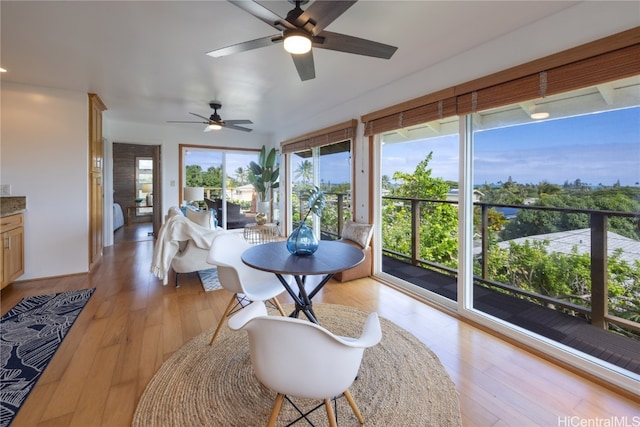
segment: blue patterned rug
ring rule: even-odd
[[[210,269],[198,271],[199,278],[205,291],[211,291],[219,289],[223,289],[219,281],[218,276],[217,268]]]
[[[0,319],[0,427],[5,427],[9,425],[57,350],[62,341],[93,293],[95,289],[78,290],[49,295],[44,295],[24,298]]]

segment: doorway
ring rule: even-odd
[[[160,214],[161,210],[160,171],[160,146],[152,145],[117,143],[113,143],[113,202],[121,206],[125,220],[125,226],[114,231],[114,242],[129,241],[152,240],[157,234],[161,224]]]

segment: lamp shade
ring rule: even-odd
[[[197,201],[204,200],[204,188],[202,187],[184,187],[184,200],[187,201]]]
[[[153,185],[150,183],[145,183],[141,185],[141,191],[144,193],[151,193],[152,191]]]

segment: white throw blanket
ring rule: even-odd
[[[197,248],[209,249],[216,235],[227,231],[221,229],[215,230],[202,227],[189,219],[182,215],[174,215],[169,217],[159,230],[159,235],[155,244],[153,258],[150,271],[157,277],[162,280],[165,286],[168,282],[168,272],[173,258],[178,252],[180,242],[189,240],[193,241]]]

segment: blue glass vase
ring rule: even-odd
[[[302,256],[311,255],[318,249],[319,243],[312,230],[304,221],[301,221],[298,227],[295,228],[287,239],[287,249],[292,254]]]

